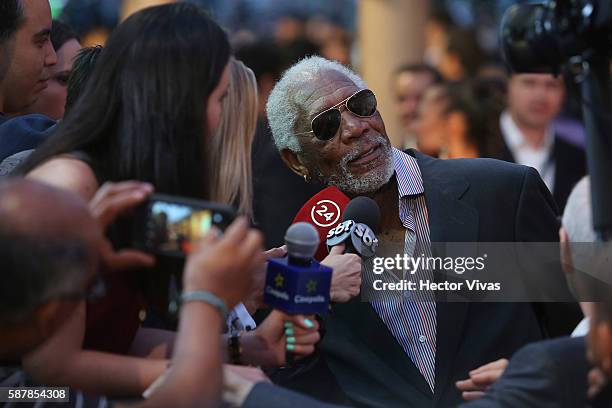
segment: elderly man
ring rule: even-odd
[[[391,147],[373,92],[367,89],[362,79],[344,66],[318,57],[313,57],[301,61],[288,70],[274,88],[267,103],[267,113],[275,141],[285,163],[303,178],[337,186],[350,196],[369,195],[380,205],[382,216],[379,236],[381,249],[399,246],[407,254],[431,254],[431,242],[472,242],[557,241],[556,205],[535,169],[491,160],[437,160],[413,151],[402,152]],[[454,406],[461,402],[461,394],[455,387],[455,381],[466,378],[469,370],[510,355],[524,344],[544,337],[540,315],[529,303],[443,303],[429,297],[429,301],[387,301],[375,299],[370,302],[353,301],[336,305],[326,319],[327,331],[320,348],[322,359],[338,385],[334,390],[319,397],[371,407]],[[418,276],[425,279],[431,271],[419,271]]]

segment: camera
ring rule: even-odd
[[[612,0],[552,0],[547,2],[512,6],[506,12],[502,20],[500,31],[501,50],[505,61],[511,70],[518,73],[540,73],[565,74],[567,80],[579,84],[584,122],[587,134],[586,148],[588,171],[591,182],[591,193],[594,229],[600,242],[612,239],[612,189],[609,184],[609,178],[612,173],[612,138],[608,135],[611,123],[612,92],[610,78],[610,58],[612,50]]]
[[[574,57],[581,56],[586,52],[595,53],[600,56],[609,57],[612,46],[612,2],[605,0],[560,0],[537,3],[515,5],[509,8],[502,19],[500,36],[502,53],[505,60],[512,70],[517,72],[548,73],[559,74],[564,63],[571,62]]]

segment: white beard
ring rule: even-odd
[[[341,160],[335,174],[325,177],[318,168],[315,173],[318,179],[325,184],[335,186],[345,193],[356,195],[375,192],[383,186],[390,180],[394,173],[394,166],[392,148],[390,143],[385,137],[378,135],[373,140],[381,143],[382,154],[385,161],[384,167],[371,170],[367,174],[357,175],[353,174],[349,169],[348,163],[359,156],[362,151],[362,146],[357,146]]]

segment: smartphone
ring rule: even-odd
[[[191,252],[196,241],[204,235],[213,225],[223,232],[232,223],[236,216],[235,210],[230,206],[217,203],[160,194],[154,194],[149,197],[148,201],[137,210],[133,233],[134,247],[156,255],[175,257],[184,257]]]

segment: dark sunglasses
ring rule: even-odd
[[[323,141],[329,141],[335,136],[341,124],[342,118],[341,116],[342,112],[340,108],[343,106],[354,115],[360,117],[371,117],[376,113],[377,107],[377,102],[374,92],[368,89],[363,89],[355,93],[339,103],[324,111],[316,115],[311,122],[311,131],[299,133],[297,135],[313,133],[316,138]]]

